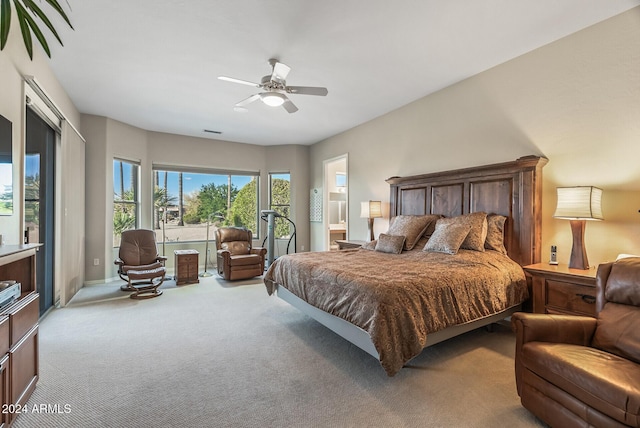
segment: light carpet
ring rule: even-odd
[[[82,288],[66,308],[53,310],[40,323],[40,379],[24,413],[16,421],[14,428],[43,427],[538,427],[542,424],[520,405],[515,386],[513,364],[515,338],[508,326],[500,326],[492,333],[480,329],[426,349],[395,376],[389,378],[376,360],[276,297],[268,297],[261,279],[229,283],[213,276],[195,284],[176,287],[172,280],[163,286],[163,296],[143,301],[130,300],[117,283]],[[30,411],[43,405],[49,405],[42,414]]]

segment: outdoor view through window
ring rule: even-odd
[[[158,241],[172,242],[195,241],[205,241],[207,232],[207,223],[210,225],[209,238],[213,239],[215,228],[225,226],[241,226],[251,230],[255,238],[259,238],[258,173],[230,174],[213,172],[209,173],[158,169],[154,169],[153,174],[154,189],[153,196],[153,227],[156,231]],[[119,246],[121,232],[136,227],[137,198],[138,190],[137,165],[114,159],[114,246]],[[289,173],[270,176],[270,199],[284,215],[288,215],[289,201]],[[282,236],[287,234],[282,230]]]

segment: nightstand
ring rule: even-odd
[[[531,279],[533,294],[533,312],[540,313],[561,314],[595,316],[596,289],[595,289],[597,268],[593,267],[586,270],[572,269],[563,264],[551,265],[544,263],[540,263],[522,267]]]
[[[366,243],[366,241],[358,240],[337,240],[335,241],[339,248],[339,250],[348,249],[358,248],[362,246],[362,245]]]
[[[174,261],[176,285],[199,283],[198,274],[198,260],[199,254],[197,250],[175,250],[174,253],[175,257]]]

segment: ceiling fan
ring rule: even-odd
[[[253,95],[235,104],[235,108],[241,108],[259,99],[267,105],[272,107],[283,106],[290,114],[299,110],[285,94],[297,94],[321,96],[326,96],[328,91],[325,87],[286,86],[286,78],[291,68],[275,59],[270,59],[269,62],[272,68],[272,73],[262,77],[260,83],[256,83],[244,80],[219,75],[218,79],[234,83],[242,84],[259,88],[265,91]]]

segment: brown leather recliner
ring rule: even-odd
[[[217,272],[226,280],[235,280],[252,278],[263,274],[264,272],[266,249],[261,247],[252,247],[252,233],[249,229],[234,227],[223,227],[216,230],[215,234],[216,238],[217,256]]]
[[[122,291],[133,291],[130,297],[136,299],[156,297],[162,294],[162,290],[157,289],[165,280],[166,270],[164,266],[167,257],[158,255],[154,230],[137,229],[124,231],[121,236],[121,241],[119,251],[119,256],[114,262],[118,267],[118,275],[128,283],[120,287]]]
[[[640,426],[640,258],[628,258],[600,265],[597,272],[596,318],[578,316],[516,313],[512,317],[512,324],[516,333],[515,369],[517,388],[523,406],[552,427],[607,427]]]

